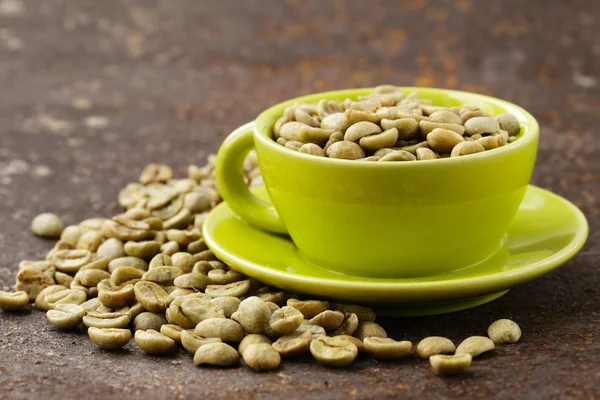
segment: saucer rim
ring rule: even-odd
[[[279,280],[292,281],[296,284],[306,284],[307,289],[305,293],[318,294],[311,288],[317,285],[335,286],[337,290],[341,289],[362,290],[399,290],[407,300],[427,299],[433,301],[456,298],[457,299],[507,290],[517,285],[528,282],[548,273],[562,265],[573,257],[584,245],[589,233],[588,221],[582,211],[575,205],[565,198],[550,191],[530,184],[527,190],[532,190],[545,196],[554,197],[570,209],[577,221],[577,230],[573,239],[564,248],[544,259],[514,270],[497,272],[471,277],[451,279],[452,273],[442,275],[447,279],[422,282],[401,282],[405,278],[368,278],[370,281],[349,281],[288,273],[250,262],[229,253],[220,247],[208,232],[209,222],[214,212],[213,209],[203,227],[203,236],[209,248],[221,259],[234,267],[249,276],[264,274],[275,277]],[[227,206],[224,201],[214,209],[216,210]],[[376,280],[384,279],[388,282]],[[434,292],[440,295],[435,297]]]

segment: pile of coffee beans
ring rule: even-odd
[[[468,155],[501,147],[517,139],[521,129],[520,124],[515,116],[508,113],[492,116],[479,107],[466,105],[450,107],[433,105],[431,100],[419,98],[415,91],[406,96],[400,88],[390,85],[383,85],[375,88],[373,93],[367,96],[359,96],[357,100],[347,99],[340,103],[323,98],[316,104],[295,104],[286,108],[281,118],[273,126],[273,137],[278,143],[292,150],[317,156],[353,160],[376,161],[404,161],[427,160]]]
[[[385,329],[376,322],[376,312],[369,307],[302,298],[245,276],[218,259],[205,243],[201,231],[209,211],[221,201],[214,179],[215,156],[210,156],[205,167],[189,166],[188,178],[174,180],[171,167],[153,164],[144,169],[138,182],[128,184],[119,194],[118,202],[126,211],[111,218],[93,218],[65,227],[56,215],[44,214],[33,219],[32,231],[39,236],[61,238],[43,260],[24,260],[19,264],[14,292],[0,291],[0,309],[13,313],[33,302],[35,308],[46,312],[49,323],[61,330],[75,329],[82,324],[86,326],[90,339],[102,349],[116,351],[133,340],[146,354],[161,355],[182,349],[193,354],[194,364],[225,367],[238,365],[241,360],[255,371],[266,371],[278,368],[282,361],[310,353],[321,364],[334,367],[345,367],[363,354],[384,360],[400,359],[412,355],[412,342],[390,339]],[[472,358],[493,349],[496,344],[517,342],[520,337],[519,325],[509,320],[500,320],[489,326],[488,337],[471,337],[456,347],[450,339],[438,337],[425,338],[416,347],[416,354],[423,359],[429,359],[434,371],[443,375],[459,373],[470,366]],[[261,179],[255,154],[251,153],[245,163],[245,179],[250,186],[260,185]]]

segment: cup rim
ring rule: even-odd
[[[422,160],[418,162],[376,162],[364,160],[350,160],[325,157],[317,157],[289,149],[277,143],[269,136],[273,124],[266,124],[265,120],[272,119],[274,113],[280,116],[285,108],[296,103],[315,103],[324,98],[354,97],[371,94],[375,88],[363,88],[347,89],[323,92],[297,97],[277,104],[263,111],[256,119],[254,123],[254,138],[272,150],[278,152],[284,152],[286,156],[309,160],[315,163],[322,163],[328,165],[340,165],[346,167],[364,168],[367,164],[371,168],[422,168],[434,165],[453,165],[480,161],[492,157],[497,157],[509,152],[525,147],[538,140],[539,136],[539,125],[536,119],[527,111],[521,107],[511,102],[490,96],[471,92],[440,88],[424,87],[398,86],[404,93],[415,91],[427,99],[427,95],[437,95],[441,94],[452,97],[462,102],[466,98],[473,101],[468,105],[478,105],[482,104],[501,107],[516,116],[524,130],[519,139],[514,142],[498,148],[459,157],[440,158],[432,160]]]

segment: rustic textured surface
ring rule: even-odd
[[[175,165],[181,173],[188,163],[200,163],[207,152],[214,152],[225,135],[266,107],[284,99],[316,91],[390,83],[450,87],[486,93],[521,104],[540,119],[542,138],[534,183],[564,196],[582,208],[590,220],[590,238],[584,250],[564,267],[483,307],[450,315],[382,322],[392,336],[416,341],[428,334],[446,335],[458,341],[470,334],[484,334],[488,324],[499,316],[518,320],[525,334],[519,344],[500,347],[494,355],[478,359],[468,374],[449,380],[433,376],[427,364],[413,359],[394,363],[363,360],[346,370],[331,370],[306,361],[286,363],[279,371],[258,375],[245,368],[224,370],[196,369],[187,353],[165,358],[147,357],[131,342],[122,353],[99,352],[83,331],[63,334],[49,325],[43,313],[0,314],[0,397],[5,398],[199,398],[465,398],[600,398],[600,206],[600,144],[598,126],[600,103],[600,1],[378,1],[100,0],[0,0],[0,232],[0,287],[12,285],[18,260],[42,257],[53,243],[32,237],[28,229],[31,218],[41,211],[54,210],[69,224],[91,216],[110,216],[119,209],[115,201],[119,187],[136,178],[144,164],[154,161]]]

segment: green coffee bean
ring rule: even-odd
[[[311,333],[312,339],[313,340],[319,337],[326,336],[326,332],[324,328],[318,325],[313,325],[310,321],[305,319],[297,329],[296,332],[300,332],[307,331]]]
[[[387,360],[403,358],[410,354],[412,343],[409,341],[401,341],[399,342],[392,339],[379,337],[366,337],[364,340],[364,349],[376,359],[385,359]]]
[[[172,170],[169,166],[162,164],[150,164],[145,167],[140,176],[139,180],[143,185],[147,185],[151,183],[158,182],[164,183],[168,181],[172,178]]]
[[[180,326],[172,324],[167,324],[165,319],[165,323],[161,325],[160,329],[160,333],[170,338],[176,342],[177,343],[181,343],[181,337],[183,330]]]
[[[175,347],[175,341],[155,330],[150,329],[145,331],[141,330],[136,330],[134,337],[135,342],[142,350],[148,354],[157,355],[162,355],[171,352]]]
[[[102,242],[102,234],[98,231],[88,231],[83,233],[79,239],[76,245],[76,249],[83,249],[88,250],[92,252],[96,251]]]
[[[193,213],[198,213],[206,211],[210,209],[212,205],[212,196],[208,188],[198,188],[196,190],[186,194],[184,198],[184,207],[189,210]]]
[[[181,304],[181,310],[185,315],[188,318],[195,324],[210,318],[226,318],[222,308],[209,300],[194,298],[185,298]]]
[[[107,271],[109,262],[110,261],[106,258],[98,258],[91,261],[80,268],[78,272],[84,271],[87,270],[94,270]]]
[[[106,271],[102,270],[94,269],[88,269],[86,270],[81,270],[75,274],[75,280],[82,285],[88,287],[92,287],[97,286],[99,282],[105,279],[110,279],[111,274]]]
[[[174,281],[174,285],[180,288],[192,288],[198,290],[203,290],[208,288],[213,283],[211,279],[205,275],[197,273],[190,273],[177,276]]]
[[[116,268],[123,267],[132,267],[138,269],[142,271],[148,271],[148,263],[141,259],[136,257],[120,257],[110,261],[108,265],[108,272],[112,273]]]
[[[468,119],[464,124],[465,132],[467,135],[482,134],[494,134],[498,132],[500,128],[498,121],[491,117],[479,116]]]
[[[108,350],[115,350],[124,347],[131,339],[131,332],[129,329],[109,328],[104,328],[90,327],[88,330],[88,335],[93,342],[103,349]]]
[[[137,257],[144,259],[150,259],[160,252],[161,244],[155,241],[144,241],[138,242],[128,241],[124,246],[125,253],[129,256]]]
[[[261,299],[255,296],[247,298],[241,302],[236,313],[237,313],[238,318],[241,325],[248,333],[263,333],[269,324],[271,319],[271,311],[268,305]]]
[[[154,282],[144,281],[140,281],[135,284],[134,289],[135,296],[138,302],[147,310],[153,312],[164,312],[166,308],[166,301],[168,294],[163,288]]]
[[[359,320],[357,314],[350,312],[345,312],[344,319],[340,327],[335,330],[334,334],[339,336],[342,335],[353,335],[357,329],[359,324]],[[364,320],[367,321],[369,320]]]
[[[325,153],[323,149],[319,146],[315,144],[311,143],[306,143],[301,146],[298,150],[299,152],[316,156],[324,157]]]
[[[208,277],[217,285],[226,285],[231,284],[235,282],[241,281],[244,277],[243,275],[235,271],[231,270],[214,269],[207,272]]]
[[[119,287],[123,285],[130,284],[134,284],[138,282],[143,276],[144,272],[136,268],[132,267],[119,267],[114,269],[110,276],[110,282],[113,287]]]
[[[465,155],[472,154],[485,151],[485,149],[482,145],[477,142],[471,141],[464,141],[459,143],[452,149],[451,153],[451,157],[456,157]]]
[[[65,227],[60,236],[60,240],[63,241],[67,242],[73,245],[76,245],[79,239],[83,232],[82,231],[78,226],[74,225],[70,225],[70,226]]]
[[[92,258],[92,253],[88,250],[79,249],[75,250],[60,250],[54,253],[52,260],[51,260],[58,270],[65,273],[75,273],[82,267],[86,264],[90,262]]]
[[[198,366],[202,365],[227,366],[237,365],[239,362],[239,354],[234,348],[224,343],[210,343],[200,347],[194,354],[194,364]]]
[[[300,330],[290,334],[282,336],[275,341],[272,346],[283,358],[287,358],[297,356],[308,351],[312,340],[312,336],[311,332],[307,330],[301,331]]]
[[[87,315],[83,317],[83,322],[87,327],[108,328],[124,328],[128,325],[131,320],[130,315],[125,312],[113,312],[103,313],[96,311],[88,312]]]
[[[196,334],[202,337],[215,337],[219,338],[223,341],[230,342],[240,342],[245,335],[244,328],[238,323],[232,320],[223,318],[210,318],[202,321],[196,325],[195,330]]]
[[[192,215],[189,209],[183,208],[176,214],[172,217],[164,221],[163,225],[164,229],[182,229],[188,226],[191,222]]]
[[[156,331],[160,331],[162,325],[168,324],[167,323],[166,319],[162,313],[142,312],[134,319],[133,323],[134,327],[134,331],[143,330],[143,331],[151,329]]]
[[[81,323],[83,318],[86,314],[86,311],[80,305],[72,304],[57,304],[54,309],[47,311],[47,319],[55,326],[61,329],[74,329]]]
[[[152,233],[148,224],[142,221],[137,221],[122,217],[116,216],[111,220],[107,220],[103,223],[101,231],[102,235],[107,238],[115,237],[123,241],[140,241],[148,239],[151,237]]]
[[[345,316],[343,312],[339,311],[325,310],[309,320],[312,324],[317,325],[323,327],[326,331],[333,330],[339,328],[343,321]]]
[[[152,212],[152,216],[159,219],[163,221],[167,221],[177,215],[181,212],[184,206],[184,201],[183,196],[177,196],[174,192],[173,194],[174,198],[170,197],[163,197],[162,200],[164,201],[155,201],[156,197],[151,199],[148,203],[148,207]],[[165,227],[163,223],[163,228]]]
[[[7,311],[14,311],[19,310],[25,307],[29,302],[29,297],[25,291],[18,291],[13,293],[0,290],[0,309]]]
[[[347,335],[335,335],[335,337],[349,341],[357,347],[359,354],[365,352],[366,350],[363,341],[353,336]]]
[[[319,127],[320,125],[319,120],[300,108],[296,108],[295,111],[295,119],[296,121],[312,127]]]
[[[199,240],[201,237],[201,233],[198,229],[193,229],[189,230],[169,229],[167,231],[167,239],[176,242],[181,246],[186,246],[195,241]]]
[[[86,314],[93,311],[96,311],[102,304],[98,298],[93,298],[81,304],[81,307],[85,310]],[[48,310],[49,308],[45,309]]]
[[[309,319],[314,317],[329,308],[329,303],[324,301],[314,300],[308,300],[302,301],[292,298],[287,301],[287,305],[295,308],[302,313],[305,319]]]
[[[346,109],[344,113],[346,118],[350,124],[354,124],[362,122],[377,123],[386,116],[378,114],[372,112],[368,112],[360,110],[350,109]]]
[[[397,151],[392,151],[388,153],[383,156],[378,160],[379,162],[402,161],[412,161],[416,160],[416,157],[412,154],[406,151],[402,150],[395,150]]]
[[[208,246],[206,244],[205,240],[201,238],[191,243],[187,246],[187,252],[190,254],[194,254],[198,253],[202,251],[208,250]]]
[[[50,294],[45,297],[45,301],[46,301],[50,309],[54,309],[55,306],[61,304],[74,304],[79,305],[86,301],[87,299],[86,293],[80,290],[72,289],[65,290]]]
[[[485,150],[489,150],[494,149],[500,146],[499,138],[496,136],[487,136],[479,139],[475,142],[482,146]]]
[[[153,269],[157,267],[166,266],[173,266],[172,258],[167,255],[159,254],[152,258],[152,259],[148,265],[147,271]]]
[[[498,123],[500,129],[506,131],[509,136],[517,136],[520,132],[520,124],[516,117],[512,114],[508,113],[504,113],[496,116],[495,119]]]
[[[521,335],[521,330],[518,324],[511,320],[507,319],[501,319],[492,323],[489,327],[487,332],[489,337],[494,344],[515,343],[520,339]]]
[[[292,140],[285,142],[285,147],[295,151],[299,151],[299,149],[306,143],[299,141],[290,141]]]
[[[433,160],[438,158],[434,151],[428,148],[420,148],[416,150],[417,161],[418,160]]]
[[[411,138],[418,134],[419,130],[419,124],[416,119],[412,118],[402,118],[398,119],[381,119],[381,127],[386,130],[394,128],[398,131],[398,139],[403,140]]]
[[[348,365],[354,361],[358,353],[358,349],[352,342],[339,337],[321,337],[311,342],[310,347],[311,353],[315,359],[326,365],[336,367],[342,367]]]
[[[375,151],[381,148],[389,147],[394,145],[398,139],[398,130],[395,128],[391,128],[381,133],[367,136],[360,138],[359,143],[362,148],[368,151]]]
[[[463,372],[471,366],[472,356],[469,354],[462,354],[460,355],[434,355],[429,359],[433,370],[440,375],[447,376],[459,374]]]
[[[242,356],[245,363],[254,370],[259,372],[273,370],[279,367],[281,360],[281,356],[270,344],[264,343],[256,343],[247,345]]]
[[[184,252],[176,252],[171,257],[172,266],[179,268],[182,272],[187,273],[193,272],[192,271],[194,264],[193,258],[191,254]],[[172,242],[175,243],[177,242]]]
[[[509,136],[508,137],[508,132],[504,131],[505,130],[500,130],[500,132],[493,137],[496,137],[497,138],[498,146],[501,147],[507,144]]]
[[[368,321],[363,321],[358,324],[356,331],[354,332],[354,336],[364,341],[366,337],[367,338],[372,337],[387,338],[387,333],[383,327],[378,324],[374,322]]]
[[[317,105],[317,114],[323,119],[329,115],[333,114],[334,113],[338,113],[342,110],[341,109],[340,105],[333,101],[332,101],[325,99],[321,99]]]
[[[244,295],[249,291],[250,287],[250,281],[246,280],[235,282],[225,285],[208,285],[206,288],[205,293],[213,297],[221,297],[225,296],[240,297]]]
[[[319,126],[323,129],[330,130],[335,132],[339,131],[340,132],[345,132],[346,130],[351,124],[347,117],[345,113],[340,112],[336,112],[329,115],[323,118]]]
[[[285,116],[283,116],[277,120],[274,125],[273,129],[274,139],[276,140],[280,138],[280,132],[281,128],[285,123],[290,122],[289,118]]]
[[[292,307],[286,306],[273,312],[270,319],[269,326],[276,332],[281,335],[286,335],[291,333],[295,331],[301,324],[304,319],[303,314],[299,311]]]
[[[417,346],[416,352],[419,357],[423,359],[427,359],[434,355],[441,354],[453,354],[457,348],[454,344],[450,339],[443,337],[435,336],[431,336],[433,337],[428,337],[420,341]]]
[[[453,132],[461,136],[465,133],[465,127],[461,125],[455,124],[449,124],[436,122],[424,121],[420,121],[419,126],[421,134],[428,139],[430,133],[436,129],[440,129]]]
[[[464,138],[459,134],[450,130],[437,128],[431,131],[427,136],[427,141],[432,149],[439,152],[450,152],[458,143],[464,142]]]
[[[169,241],[167,242],[162,244],[160,250],[161,254],[171,256],[176,253],[179,252],[180,248],[178,243],[174,241]],[[165,235],[165,242],[166,240],[166,233]]]
[[[52,264],[43,262],[44,263],[35,263],[35,265],[21,269],[17,275],[17,281],[14,287],[15,292],[25,291],[29,297],[29,301],[34,301],[40,292],[47,287],[55,284],[54,276],[56,269]]]
[[[31,227],[32,232],[36,235],[41,237],[52,238],[59,238],[63,232],[64,226],[62,222],[59,217],[54,214],[50,213],[42,213],[37,216],[32,220]]]
[[[220,307],[223,311],[226,318],[230,318],[233,313],[237,311],[241,302],[240,298],[228,296],[224,296],[222,297],[218,297],[211,300],[211,302]]]
[[[283,305],[284,304],[286,299],[286,295],[285,292],[277,292],[268,291],[264,292],[257,292],[256,295],[272,307],[273,305],[268,303],[274,303],[275,307],[276,305],[279,309],[279,305]]]
[[[115,308],[127,306],[132,304],[136,301],[136,297],[134,287],[132,284],[128,284],[115,290],[100,290],[98,294],[99,300],[105,305],[109,307]]]
[[[54,278],[57,284],[63,286],[68,287],[72,284],[73,280],[73,277],[67,274],[58,271],[54,273]]]
[[[429,120],[432,122],[444,123],[448,124],[461,125],[462,121],[459,115],[451,111],[447,110],[440,109],[435,111],[429,115]]]
[[[243,338],[238,347],[239,354],[243,357],[245,349],[250,345],[257,344],[266,344],[271,345],[272,341],[267,336],[260,334],[248,334]]]
[[[456,349],[455,355],[470,354],[473,358],[485,352],[490,351],[495,349],[494,342],[490,339],[486,337],[480,336],[473,336],[464,340]]]
[[[175,298],[179,297],[183,297],[192,294],[197,293],[197,291],[193,289],[185,288],[178,288],[173,291],[169,293],[165,302],[166,307],[167,306],[168,308]]]
[[[280,129],[280,136],[289,141],[296,141],[306,143],[314,143],[320,145],[324,145],[334,131],[329,129],[325,129],[308,126],[300,122],[290,122],[283,124]]]
[[[159,267],[151,268],[142,276],[142,280],[157,283],[166,286],[170,286],[178,276],[182,275],[182,271],[178,268],[169,266],[161,266]]]
[[[185,329],[192,329],[197,325],[192,320],[185,315],[181,308],[182,304],[187,298],[181,297],[176,297],[171,303],[165,314],[166,318],[169,323],[178,325]]]
[[[202,346],[212,343],[220,343],[222,342],[220,338],[204,338],[196,334],[191,330],[182,330],[180,336],[182,345],[185,350],[193,354]]]
[[[366,136],[378,134],[382,132],[381,128],[375,123],[366,121],[361,121],[363,122],[358,122],[348,127],[344,135],[344,140],[350,142],[355,142]]]

